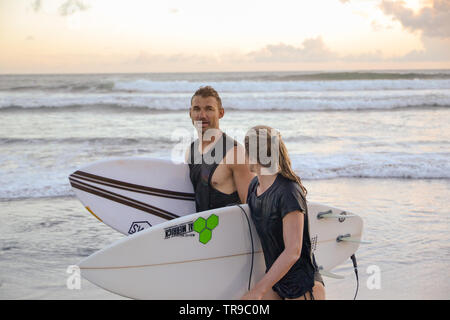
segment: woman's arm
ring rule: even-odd
[[[241,299],[256,300],[261,299],[268,290],[271,290],[272,286],[280,280],[286,274],[299,258],[301,254],[304,218],[303,214],[299,211],[293,211],[287,214],[286,214],[282,221],[283,223],[283,237],[285,248],[278,258],[275,261],[269,270],[259,282],[246,294]]]

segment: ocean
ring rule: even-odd
[[[175,73],[40,75],[0,75],[0,299],[122,299],[83,280],[79,290],[69,290],[66,285],[69,266],[123,236],[92,217],[75,197],[68,182],[68,174],[89,163],[107,158],[137,156],[180,160],[184,149],[195,134],[189,115],[190,97],[200,86],[211,85],[220,93],[226,114],[220,121],[221,129],[242,143],[246,129],[263,123],[279,130],[289,151],[293,166],[308,190],[308,199],[356,212],[364,219],[364,240],[371,242],[361,246],[357,253],[359,269],[359,299],[450,299],[450,285],[448,273],[450,265],[449,207],[450,203],[450,70],[388,70],[384,71],[318,72]],[[346,278],[341,280],[325,278],[328,299],[352,299],[357,288],[351,261],[333,270]]]

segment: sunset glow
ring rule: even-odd
[[[400,1],[375,0],[269,1],[212,1],[196,0],[187,2],[176,0],[160,2],[134,0],[126,1],[92,0],[0,0],[0,73],[45,73],[223,71],[377,69],[450,68],[450,52],[450,2],[445,0],[426,1],[422,0]],[[427,31],[431,23],[436,33]]]

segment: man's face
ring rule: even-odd
[[[219,108],[218,103],[215,97],[207,97],[195,96],[192,100],[190,111],[190,117],[193,123],[197,128],[202,130],[202,133],[209,129],[219,129],[219,119],[223,118],[224,112],[223,108]],[[196,126],[196,122],[198,123]]]

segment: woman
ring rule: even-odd
[[[244,295],[242,299],[325,299],[325,291],[311,248],[306,201],[305,197],[307,192],[300,179],[292,170],[290,160],[285,145],[277,131],[267,126],[256,126],[249,130],[245,137],[245,149],[250,161],[250,170],[258,175],[250,182],[248,191],[247,202],[251,211],[251,216],[260,238],[266,264],[266,274],[248,293]]]

